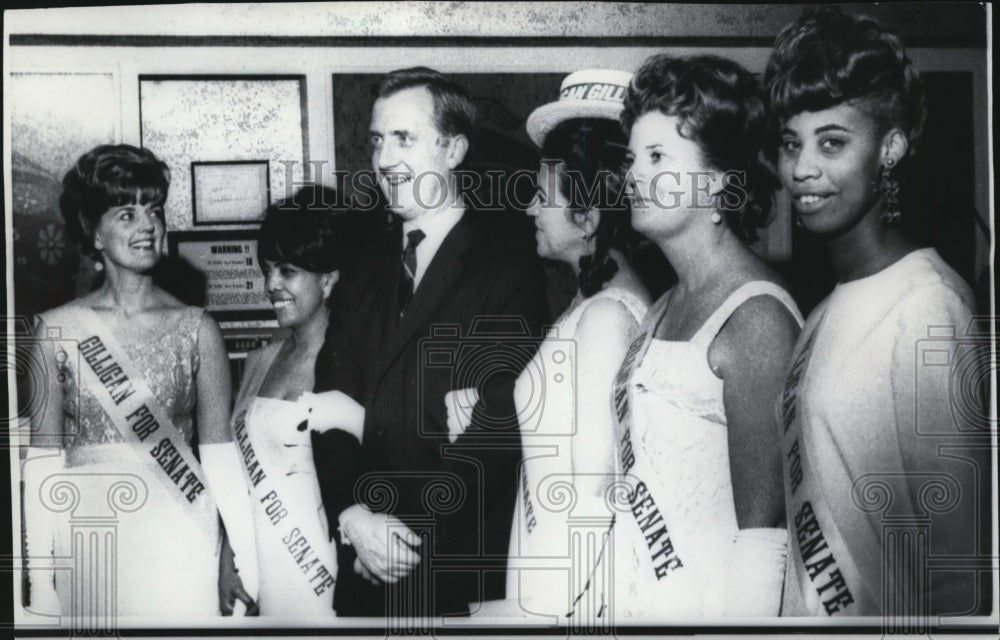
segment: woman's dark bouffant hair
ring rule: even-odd
[[[593,254],[581,258],[580,264],[579,287],[584,296],[588,297],[599,291],[618,269],[618,264],[608,255],[611,248],[619,249],[628,255],[638,242],[638,234],[631,228],[629,212],[622,193],[623,185],[621,170],[626,158],[626,139],[618,123],[610,120],[595,118],[578,118],[561,122],[547,134],[542,147],[543,162],[561,162],[556,173],[560,191],[568,198],[571,212],[597,209],[601,214],[599,223],[594,233],[595,249]]]
[[[772,113],[783,122],[803,111],[818,111],[849,102],[871,115],[877,124],[881,136],[895,126],[901,128],[908,137],[910,153],[914,153],[926,119],[926,107],[919,75],[910,62],[898,36],[872,18],[847,14],[836,8],[810,11],[784,28],[778,36],[765,73]]]
[[[263,267],[265,260],[289,264],[314,273],[327,273],[339,270],[355,258],[360,248],[370,236],[372,225],[363,213],[341,207],[335,190],[318,186],[306,186],[290,197],[269,207],[258,233],[257,255],[259,264]]]
[[[762,161],[761,155],[772,135],[760,85],[754,76],[736,62],[712,55],[701,55],[682,57],[660,54],[648,58],[632,78],[621,119],[622,127],[629,132],[637,119],[645,113],[655,111],[678,118],[678,134],[699,144],[704,163],[717,170],[730,174],[719,197],[719,211],[723,213],[731,230],[744,241],[758,240],[757,230],[770,222],[774,194],[779,185],[774,174]]]
[[[103,214],[114,207],[136,204],[162,205],[166,200],[170,179],[170,172],[166,164],[160,160],[149,150],[125,144],[98,146],[81,156],[72,168],[65,174],[59,204],[69,234],[80,246],[82,252],[95,261],[100,261],[100,253],[94,246],[94,234]]]

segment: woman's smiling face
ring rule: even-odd
[[[137,272],[145,272],[157,264],[162,254],[165,231],[164,212],[162,203],[136,203],[110,207],[101,217],[94,235],[94,246],[102,252],[104,261]],[[136,200],[140,200],[140,194],[136,194]]]
[[[845,103],[820,111],[799,113],[789,119],[782,128],[778,164],[779,175],[783,185],[790,193],[793,205],[805,227],[815,233],[830,236],[838,236],[854,228],[858,222],[874,210],[879,201],[879,172],[883,147],[877,124],[873,117],[863,110]]]
[[[262,266],[267,294],[272,304],[281,327],[294,329],[309,322],[324,310],[324,303],[335,278],[332,274],[315,273],[293,264],[265,259]]]

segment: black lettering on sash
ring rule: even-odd
[[[814,579],[823,571],[830,566],[834,564],[834,561],[832,555],[826,555],[815,562],[805,564],[810,579]],[[826,548],[826,542],[823,543],[823,548]]]
[[[631,343],[627,351],[614,381],[614,403],[616,415],[618,422],[627,426],[627,420],[629,412],[628,381],[636,358],[645,344],[645,334],[640,334]]]
[[[120,405],[123,401],[135,393],[129,380],[122,369],[114,360],[98,336],[93,336],[82,341],[78,348],[88,365],[111,396],[116,405]]]
[[[181,466],[175,473],[171,474],[171,478],[175,483],[179,483],[180,481],[189,470],[188,466],[182,462]],[[179,456],[178,455],[178,460],[181,460]]]
[[[126,378],[126,379],[120,381],[118,385],[123,385],[126,387],[119,391],[114,392],[112,397],[117,405],[120,405],[123,401],[132,396],[135,392],[135,390]]]
[[[80,342],[79,347],[78,347],[82,355],[87,358],[96,350],[104,351],[104,345],[98,336],[93,336]]]
[[[822,534],[820,534],[815,537],[809,539],[805,542],[803,542],[800,537],[800,547],[803,559],[807,560],[820,551],[827,549],[828,546]]]
[[[650,534],[645,532],[654,525],[662,522],[663,518],[646,484],[640,480],[630,496],[631,510],[638,523],[646,541],[657,580],[662,579],[674,570],[683,566],[681,559],[676,554],[666,526],[662,525]],[[640,520],[638,513],[648,508],[647,515]],[[664,556],[665,560],[657,565],[656,559],[660,556]]]
[[[234,425],[234,430],[235,440],[241,453],[246,470],[251,482],[255,488],[266,478],[266,474],[261,466],[260,466],[246,431],[245,412],[239,415]]]
[[[804,567],[818,595],[822,596],[825,591],[834,590],[832,596],[823,601],[824,608],[829,616],[852,603],[854,599],[840,570],[837,566],[833,554],[829,551],[827,542],[817,519],[811,502],[805,501],[794,517],[796,532],[796,539]],[[826,554],[810,562],[812,557],[825,550]]]
[[[307,574],[309,570],[319,562],[319,558],[315,558],[310,561],[302,565],[302,572]]]
[[[789,482],[791,486],[791,494],[794,496],[803,479],[803,470],[801,464],[801,455],[799,449],[799,442],[797,438],[793,444],[787,455],[788,462],[787,469]]]
[[[635,458],[630,437],[630,433],[627,429],[622,437],[621,442],[620,458],[622,463],[623,473],[628,473],[635,463]]]
[[[112,356],[109,354],[105,354],[103,358],[98,359],[99,354],[104,353],[103,343],[101,351],[95,351],[91,357],[86,358],[88,363],[95,374],[99,376],[106,368],[110,368],[109,361],[114,364]]]
[[[816,334],[814,329],[804,343],[801,350],[796,357],[783,387],[782,406],[782,416],[783,428],[786,433],[794,422],[796,416],[797,390],[802,374],[809,359],[812,345]]]
[[[533,530],[537,524],[537,520],[533,508],[533,502],[531,496],[528,479],[525,466],[522,464],[522,471],[521,480],[523,489],[522,496],[522,500],[524,512],[526,530],[529,535]]]
[[[617,418],[619,422],[623,422],[628,411],[627,387],[623,385],[619,385],[615,390],[614,397]]]
[[[665,526],[661,527],[651,534],[645,535],[646,542],[648,547],[652,548],[655,543],[661,538],[665,535],[667,535],[667,530]],[[662,519],[659,513],[656,513],[657,521]]]
[[[148,436],[157,431],[160,426],[158,422],[152,415],[147,405],[144,404],[125,417],[130,425],[131,430],[138,436],[141,441],[145,441]]]
[[[654,525],[662,521],[662,516],[657,510],[637,521],[641,530],[644,532]]]
[[[322,564],[307,540],[298,527],[294,527],[281,539],[290,556],[295,562],[301,572],[306,575],[315,568],[315,574],[308,578],[310,583],[317,583],[312,585],[313,590],[316,595],[320,595],[333,585],[335,581],[329,570]],[[271,498],[272,491],[264,499]],[[275,493],[273,498],[277,501]]]

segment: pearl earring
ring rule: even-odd
[[[710,219],[711,219],[712,223],[716,225],[720,224],[722,221],[722,215],[718,211],[714,211],[711,215]]]

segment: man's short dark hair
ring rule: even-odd
[[[377,87],[377,97],[384,98],[403,90],[415,87],[426,87],[434,101],[434,122],[440,133],[449,136],[463,135],[472,143],[476,127],[476,109],[467,93],[461,86],[447,78],[438,71],[425,67],[414,67],[392,71],[385,76]]]

